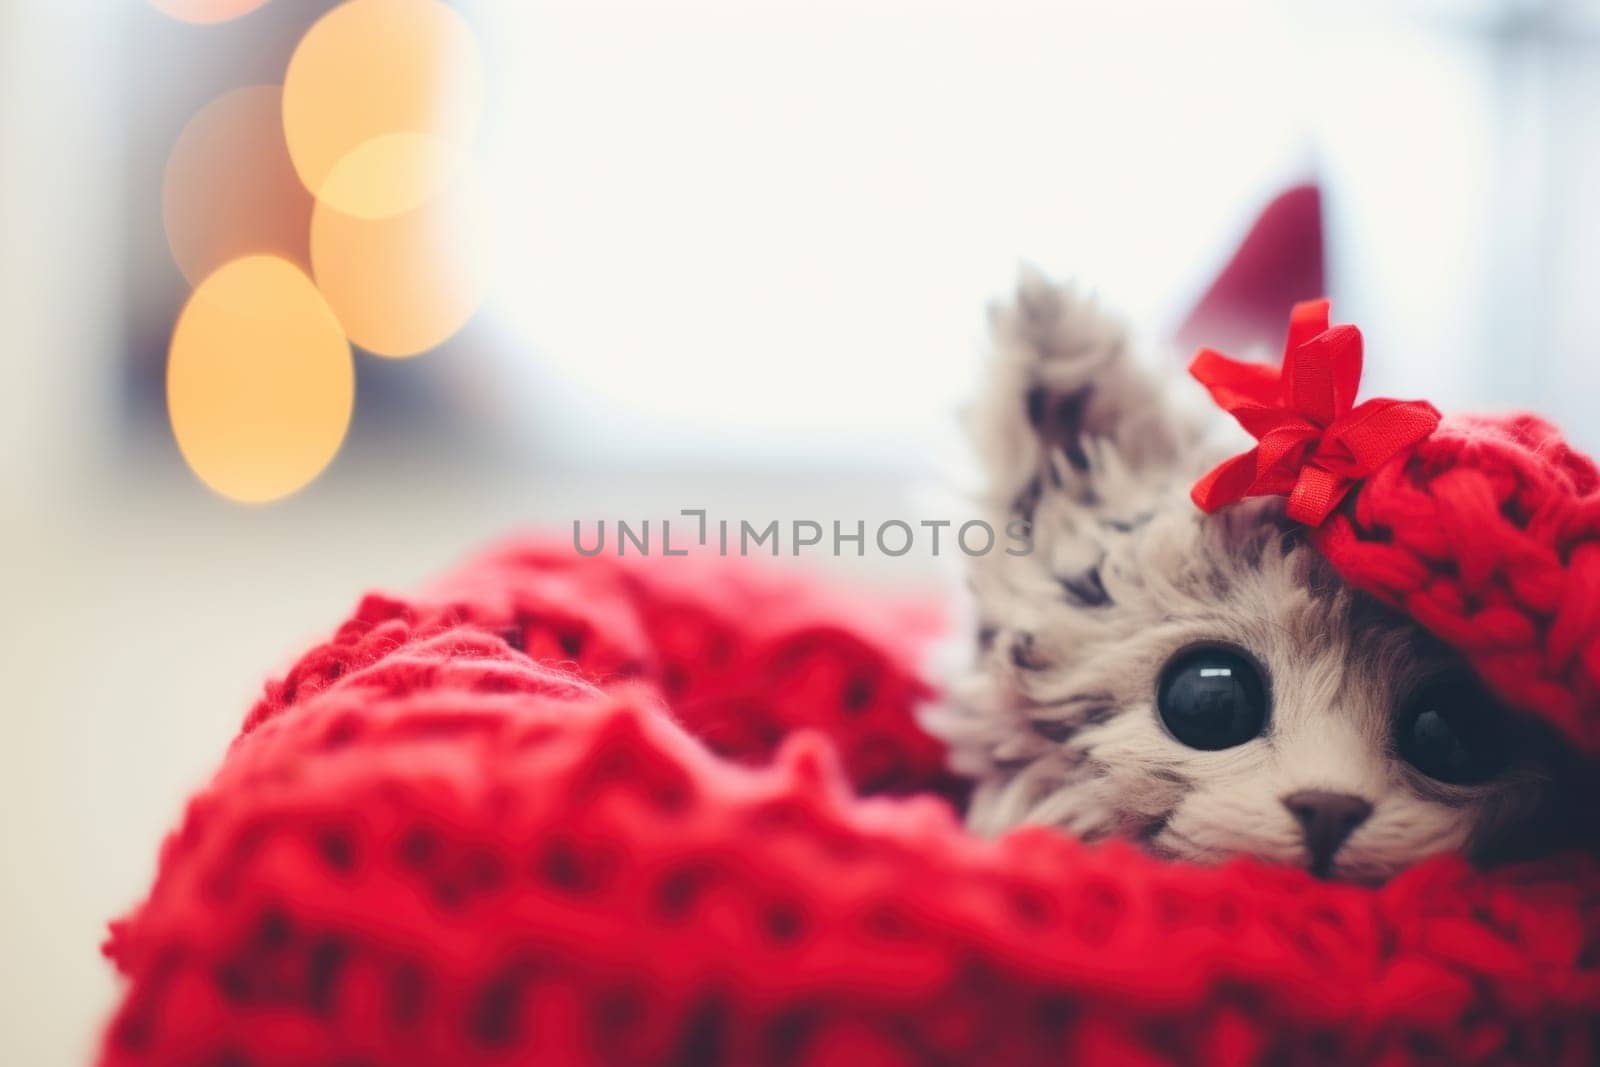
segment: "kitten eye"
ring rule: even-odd
[[[1397,722],[1397,742],[1400,756],[1417,769],[1435,780],[1462,785],[1484,783],[1506,767],[1511,748],[1507,717],[1473,681],[1450,677],[1427,685],[1405,704]]]
[[[1261,734],[1267,715],[1266,689],[1258,669],[1245,657],[1229,649],[1209,647],[1190,650],[1170,661],[1161,674],[1156,701],[1161,718],[1175,738],[1188,746],[1203,750],[1219,750],[1237,746]]]

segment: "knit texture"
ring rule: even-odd
[[[1364,481],[1347,505],[1310,536],[1345,580],[1395,606],[1463,653],[1484,680],[1512,707],[1541,716],[1590,757],[1600,756],[1600,474],[1591,460],[1570,448],[1555,427],[1532,415],[1450,418],[1418,448],[1389,462]]]
[[[1309,528],[1312,540],[1346,581],[1399,609],[1456,649],[1499,696],[1515,710],[1544,718],[1588,757],[1600,756],[1600,472],[1591,460],[1572,449],[1553,426],[1532,415],[1459,417],[1444,423],[1431,403],[1380,398],[1355,403],[1364,359],[1361,332],[1349,324],[1330,325],[1328,300],[1311,300],[1292,308],[1281,367],[1239,361],[1205,347],[1192,360],[1189,371],[1258,443],[1207,473],[1191,488],[1193,502],[1208,514],[1249,496],[1285,495],[1285,515]]]
[[[1230,1064],[1593,1063],[1600,1051],[1600,868],[1576,855],[1484,875],[1451,858],[1429,861],[1377,890],[1325,882],[1246,859],[1211,868],[1156,861],[1118,843],[1090,847],[1043,828],[980,842],[959,826],[939,745],[915,726],[914,707],[930,695],[912,668],[932,628],[927,613],[837,591],[742,559],[582,559],[542,546],[513,546],[477,561],[418,598],[367,597],[350,620],[267,689],[217,772],[165,844],[150,897],[114,929],[106,950],[128,981],[99,1060],[110,1067],[552,1064]]]

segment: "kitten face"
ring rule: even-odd
[[[1206,517],[1187,499],[1187,487],[1214,457],[1128,359],[1120,331],[1069,293],[1026,280],[1015,306],[996,315],[999,355],[993,388],[978,409],[975,428],[989,466],[991,517],[1032,523],[1034,552],[1022,557],[993,554],[973,559],[970,580],[978,626],[976,662],[950,686],[950,703],[931,722],[951,743],[958,769],[978,779],[969,819],[978,831],[994,833],[1024,822],[1059,826],[1085,839],[1125,836],[1162,855],[1205,862],[1245,853],[1343,878],[1378,881],[1424,857],[1446,851],[1491,857],[1554,802],[1554,776],[1537,740],[1497,713],[1451,653],[1414,624],[1347,589],[1272,501],[1252,501]],[[1481,703],[1505,734],[1491,746],[1505,763],[1485,779],[1446,772],[1408,747],[1409,707],[1449,678],[1448,700]],[[1260,715],[1233,736],[1199,738],[1164,717],[1161,684],[1194,649],[1219,651],[1194,668],[1259,680]],[[1167,714],[1182,698],[1169,689]]]
[[[1484,783],[1461,785],[1435,779],[1402,758],[1397,732],[1408,700],[1435,679],[1460,676],[1461,667],[1423,631],[1343,588],[1323,560],[1276,521],[1272,505],[1253,504],[1225,516],[1203,517],[1189,505],[1160,510],[1130,529],[1058,527],[1059,536],[1094,542],[1098,564],[1064,583],[1042,557],[1016,558],[977,577],[977,600],[996,622],[972,672],[957,683],[945,730],[981,780],[970,810],[974,828],[993,833],[1024,822],[1057,825],[1087,839],[1126,836],[1163,855],[1211,862],[1241,852],[1354,880],[1381,880],[1425,856],[1445,852],[1491,853],[1543,803],[1549,776],[1532,756],[1516,760]],[[1164,669],[1191,649],[1233,650],[1260,671],[1266,708],[1260,732],[1214,751],[1191,747],[1164,722],[1156,699]],[[1320,855],[1291,799],[1311,794],[1353,799],[1369,810],[1329,855]],[[1094,587],[1087,600],[1069,587]],[[1057,540],[1039,529],[1041,547]]]

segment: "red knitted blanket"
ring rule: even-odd
[[[992,843],[967,836],[952,809],[961,791],[942,771],[942,747],[915,726],[913,708],[930,695],[912,666],[935,620],[742,560],[577,558],[560,550],[516,546],[477,561],[418,598],[368,597],[338,631],[267,688],[217,772],[165,844],[149,899],[115,925],[106,949],[128,982],[103,1044],[103,1065],[309,1067],[313,1065],[1177,1063],[1592,1064],[1600,1050],[1600,868],[1578,855],[1485,874],[1450,859],[1429,861],[1375,891],[1242,860],[1215,868],[1158,862],[1118,843],[1089,847],[1048,829],[1021,830]]]

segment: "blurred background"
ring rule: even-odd
[[[984,303],[1008,287],[1021,260],[1088,282],[1139,326],[1155,362],[1182,358],[1171,338],[1263,204],[1297,183],[1316,190],[1290,249],[1367,336],[1369,392],[1428,397],[1444,408],[1530,406],[1552,416],[1587,448],[1600,446],[1593,399],[1600,388],[1600,2],[1585,0],[1183,4],[909,0],[541,3],[505,0],[0,0],[0,573],[5,576],[0,812],[6,865],[0,923],[0,1061],[34,1066],[85,1062],[116,988],[96,949],[106,920],[135,902],[152,873],[159,839],[221,754],[263,678],[373,586],[406,587],[508,529],[670,516],[685,507],[752,522],[936,517],[962,451],[955,416],[980,367]],[[931,584],[944,564],[920,549],[902,558],[816,560],[877,583]]]

